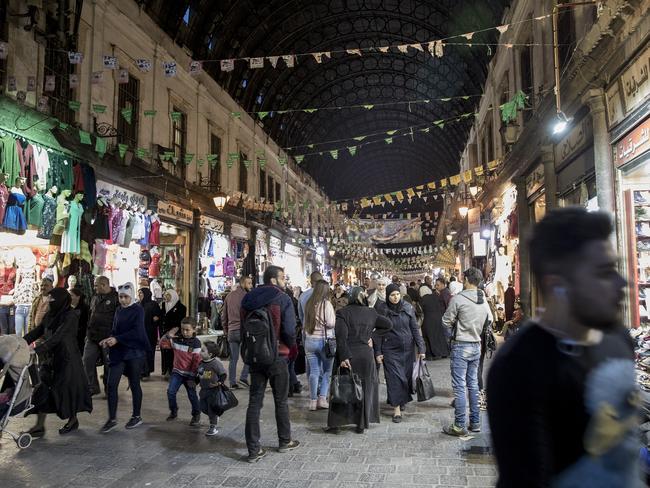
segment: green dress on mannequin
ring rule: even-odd
[[[77,194],[74,201],[70,202],[68,222],[67,227],[63,234],[61,242],[61,252],[64,253],[78,254],[81,252],[80,237],[80,229],[81,219],[84,209],[80,202],[80,198],[83,198],[83,194]]]

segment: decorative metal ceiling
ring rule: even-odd
[[[140,0],[146,11],[177,42],[190,50],[195,60],[210,60],[317,52],[425,42],[498,25],[508,0],[292,0]],[[286,68],[280,61],[275,69],[267,62],[263,69],[251,69],[243,62],[235,62],[235,70],[228,73],[220,71],[219,63],[205,63],[204,68],[248,111],[267,111],[429,99],[481,94],[491,53],[486,46],[446,46],[443,58],[434,58],[429,53],[412,50],[404,54],[392,49],[387,53],[366,53],[362,56],[335,55],[319,64],[313,58],[299,57],[295,68]],[[391,145],[379,143],[361,147],[355,156],[341,150],[336,161],[328,154],[306,157],[302,164],[333,199],[352,198],[393,191],[456,174],[472,118],[411,137],[397,137]],[[357,109],[330,110],[307,113],[271,114],[260,122],[268,134],[282,147],[292,147],[427,124],[439,119],[448,119],[474,110],[478,98],[445,102],[377,107],[371,110]],[[495,42],[494,31],[474,35],[474,43]],[[331,145],[316,146],[318,151],[339,148],[355,141],[346,141]]]

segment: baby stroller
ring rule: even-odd
[[[5,432],[11,436],[21,450],[31,446],[32,438],[29,433],[22,433],[18,434],[6,429],[12,417],[24,417],[34,406],[32,402],[32,395],[35,388],[39,383],[38,362],[36,354],[31,354],[27,343],[21,338],[14,335],[0,336],[0,381],[2,385],[0,389],[0,438]]]

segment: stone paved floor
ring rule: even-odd
[[[430,371],[436,383],[438,395],[429,402],[408,405],[402,424],[393,424],[390,420],[391,408],[383,408],[381,422],[361,436],[349,430],[337,435],[321,433],[326,421],[326,411],[308,412],[306,393],[289,400],[293,434],[303,445],[291,453],[280,454],[273,450],[261,461],[253,465],[245,464],[244,419],[248,391],[238,390],[239,406],[222,417],[219,436],[208,438],[204,436],[206,417],[201,428],[189,428],[189,405],[183,390],[179,391],[180,417],[174,424],[166,422],[167,411],[165,389],[167,384],[157,375],[144,384],[143,426],[130,432],[122,428],[130,413],[130,396],[123,381],[118,415],[120,427],[105,436],[97,432],[106,418],[106,401],[96,396],[93,415],[80,414],[81,429],[67,437],[58,436],[57,429],[64,423],[54,416],[48,418],[46,438],[33,442],[31,447],[21,452],[7,436],[0,440],[0,487],[10,488],[33,487],[201,487],[292,488],[403,487],[494,486],[496,473],[492,458],[486,455],[466,453],[472,443],[484,444],[487,436],[467,442],[441,434],[441,427],[452,420],[451,397],[448,360],[429,363]],[[268,390],[262,418],[262,444],[271,448],[277,447],[272,398]],[[12,426],[24,429],[32,425],[32,418],[18,420]],[[381,384],[380,399],[385,400],[385,387]]]

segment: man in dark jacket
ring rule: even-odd
[[[83,363],[93,396],[100,392],[96,369],[97,361],[101,354],[104,365],[104,383],[106,387],[108,358],[108,348],[102,348],[99,343],[110,336],[113,324],[114,315],[119,305],[118,294],[110,285],[108,278],[104,276],[98,276],[95,281],[95,294],[92,298],[90,306],[90,314],[85,345],[83,353]]]
[[[247,314],[261,308],[266,308],[272,318],[274,332],[277,339],[277,348],[278,356],[270,366],[254,365],[250,366],[251,380],[249,402],[246,418],[245,436],[249,454],[248,462],[253,463],[259,461],[267,452],[260,447],[260,415],[267,383],[270,382],[274,399],[276,420],[279,442],[279,452],[288,452],[298,447],[299,442],[291,439],[291,430],[287,400],[289,389],[289,375],[286,359],[295,341],[296,320],[292,300],[284,291],[285,285],[284,269],[276,266],[268,266],[263,277],[264,285],[249,292],[242,301],[242,325],[245,324]]]

